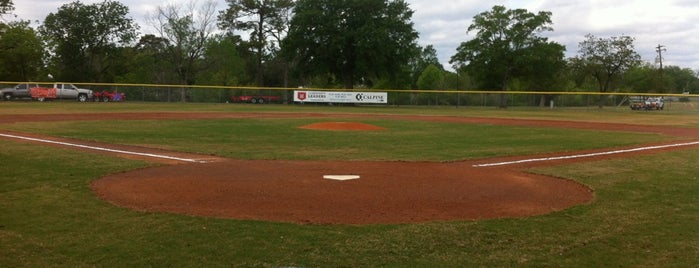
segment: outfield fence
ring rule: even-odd
[[[480,107],[538,107],[542,108],[587,107],[591,108],[604,107],[628,107],[633,103],[652,97],[662,97],[665,104],[664,109],[681,109],[693,111],[699,111],[699,94],[672,94],[617,92],[610,93],[588,92],[530,91],[492,91],[470,90],[391,90],[361,89],[349,90],[343,89],[297,88],[245,87],[225,86],[134,84],[95,83],[71,83],[79,87],[90,89],[96,92],[108,91],[124,93],[126,101],[155,102],[229,103],[239,101],[239,96],[274,96],[274,101],[264,101],[269,103],[293,104],[295,91],[336,91],[351,92],[355,91],[372,92],[386,92],[388,97],[386,104],[369,104],[377,105],[404,106],[408,105],[427,106]],[[11,88],[23,82],[0,82],[0,88]],[[332,105],[332,103],[319,103],[315,105]],[[48,84],[54,82],[39,82],[39,84]]]

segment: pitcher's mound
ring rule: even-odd
[[[321,130],[342,131],[370,131],[385,130],[385,128],[380,127],[368,124],[361,123],[355,122],[323,122],[319,123],[315,123],[299,127],[305,129]]]

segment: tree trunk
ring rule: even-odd
[[[604,107],[605,99],[604,100],[605,95],[600,94],[599,98],[598,107],[600,109],[602,109]],[[609,85],[609,81],[607,80],[603,85],[600,91],[600,93],[606,93],[608,90]]]
[[[354,70],[355,69],[347,67],[349,68],[345,68],[345,70],[343,73],[343,77],[342,77],[345,90],[346,89],[353,89],[354,77]]]
[[[540,95],[539,106],[540,107],[545,107],[546,105],[546,95]]]
[[[266,42],[265,41],[265,33],[263,29],[264,23],[266,19],[266,14],[260,9],[259,17],[259,21],[257,23],[257,43],[258,41],[257,48],[257,65],[256,82],[258,87],[264,86],[264,80],[263,59],[265,46]]]
[[[503,81],[502,90],[503,94],[500,94],[499,101],[499,108],[508,108],[508,103],[507,105],[508,99],[507,93],[506,95],[507,89],[508,80],[506,77]]]

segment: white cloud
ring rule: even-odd
[[[432,0],[407,0],[416,11],[414,18],[417,30],[421,32],[421,44],[434,44],[438,51],[440,60],[447,66],[448,60],[460,43],[471,38],[466,32],[473,16],[481,12],[490,10],[493,5],[503,5],[509,8],[524,8],[532,12],[551,11],[554,31],[545,33],[550,40],[566,46],[568,57],[576,56],[579,42],[583,41],[586,34],[590,33],[598,37],[605,37],[627,35],[635,38],[635,47],[645,61],[654,62],[656,56],[655,47],[659,44],[665,45],[667,50],[663,55],[665,65],[676,65],[684,68],[699,69],[699,21],[694,18],[699,17],[699,1],[693,0],[663,1],[634,0],[628,1],[586,0],[571,1],[567,0],[546,0],[490,1],[455,1],[459,4],[441,5]],[[439,23],[431,22],[436,19]]]
[[[699,0],[670,0],[666,1],[632,0],[609,1],[605,0],[501,0],[491,1],[469,0],[440,1],[434,0],[406,0],[414,11],[413,20],[416,30],[420,32],[420,45],[432,44],[437,49],[438,55],[445,67],[449,67],[448,60],[454,54],[459,44],[471,38],[466,32],[472,18],[477,14],[491,9],[493,5],[503,5],[509,8],[524,8],[532,12],[551,11],[554,31],[544,34],[552,40],[566,46],[568,56],[573,56],[577,53],[578,45],[587,33],[600,37],[627,35],[634,37],[636,49],[645,61],[653,62],[656,56],[655,45],[664,44],[668,50],[664,53],[664,62],[668,65],[699,69],[699,19]],[[49,12],[54,12],[63,4],[73,2],[65,0],[15,0],[16,12],[19,18],[42,21]],[[188,0],[151,1],[134,0],[121,0],[122,3],[130,7],[132,17],[141,27],[141,31],[147,31],[150,26],[145,23],[146,15],[154,11],[156,6],[171,3],[188,3]],[[226,8],[226,0],[215,0],[219,9]],[[87,4],[102,2],[104,0],[81,0]]]

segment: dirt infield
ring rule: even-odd
[[[593,191],[585,186],[569,180],[536,175],[524,172],[528,167],[629,156],[625,153],[488,167],[476,167],[477,164],[537,157],[547,157],[552,155],[525,156],[444,163],[420,162],[400,162],[268,161],[236,160],[135,147],[94,143],[90,145],[115,148],[126,151],[140,151],[199,159],[206,163],[188,163],[109,152],[117,155],[162,162],[166,165],[109,175],[93,182],[91,186],[100,197],[117,205],[145,211],[156,211],[229,218],[319,224],[375,224],[486,219],[508,217],[521,217],[548,213],[592,201]],[[50,120],[106,120],[126,120],[272,117],[343,117],[347,122],[329,122],[325,125],[301,126],[307,128],[339,131],[360,130],[381,131],[373,126],[351,123],[352,119],[362,115],[314,114],[171,113],[111,113],[99,115],[53,115]],[[648,132],[649,128],[642,126],[536,120],[523,120],[421,116],[379,116],[404,120],[424,120],[463,123],[479,123],[615,130]],[[649,130],[680,137],[684,140],[699,140],[699,129],[663,128]],[[323,175],[359,175],[360,179],[345,181],[326,180]],[[0,123],[31,121],[30,116],[25,120],[0,116]],[[650,153],[677,148],[664,148],[640,153]],[[44,137],[53,140],[66,140],[48,137]]]

